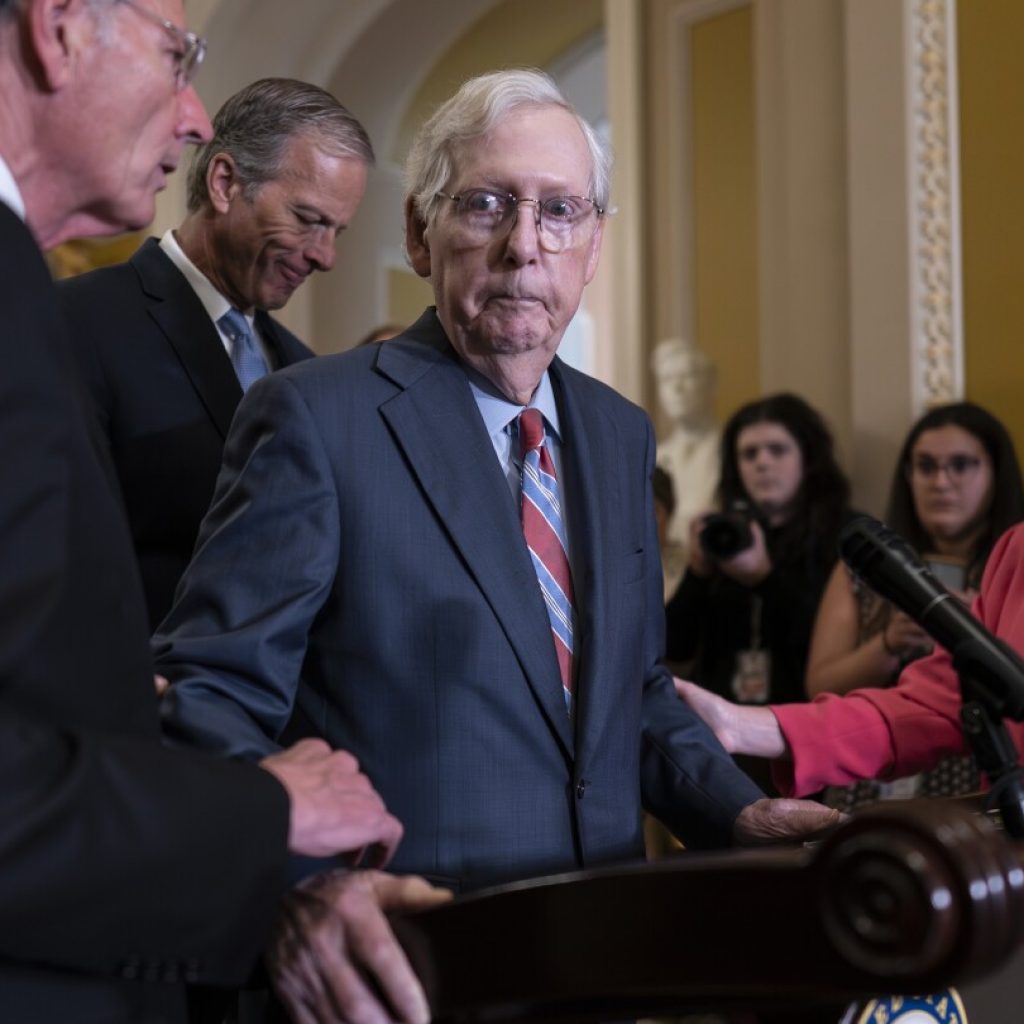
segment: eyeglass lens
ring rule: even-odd
[[[189,85],[205,56],[207,44],[206,40],[192,32],[188,31],[132,0],[125,0],[125,5],[150,22],[161,27],[174,38],[181,50],[175,54],[174,76],[176,89],[181,92]]]
[[[542,200],[473,188],[458,195],[446,195],[455,202],[456,213],[464,230],[471,235],[483,239],[509,226],[515,219],[521,206],[530,206],[534,208],[541,244],[550,251],[558,252],[572,244],[578,228],[590,220],[588,214],[597,207],[591,199],[575,196],[558,196]]]
[[[930,478],[935,477],[940,471],[945,471],[950,478],[956,480],[962,479],[977,469],[980,464],[980,459],[975,456],[965,455],[955,455],[945,460],[938,460],[928,456],[918,456],[912,463],[912,471],[921,477]]]

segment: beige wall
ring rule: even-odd
[[[851,429],[847,164],[842,4],[829,0],[775,0],[755,6],[755,45],[759,219],[759,327],[761,343],[761,385],[764,391],[792,390],[806,396],[826,415],[845,454],[849,454]]]
[[[643,33],[634,58],[647,72],[642,85],[647,131],[636,147],[647,173],[644,262],[647,347],[672,334],[689,334],[712,353],[720,367],[720,414],[753,394],[788,388],[804,394],[831,422],[862,507],[880,512],[896,451],[909,424],[936,392],[952,398],[961,393],[960,358],[966,363],[966,394],[1002,414],[1019,438],[1024,437],[1024,404],[1018,400],[1024,357],[1018,338],[1024,318],[1024,289],[1017,284],[1014,226],[1024,220],[1024,135],[1018,130],[1024,111],[1017,42],[1024,37],[1024,4],[1009,0],[952,3],[960,51],[946,43],[941,13],[948,5],[909,0],[648,0],[640,5]],[[923,227],[923,204],[942,203],[947,180],[956,188],[957,124],[960,136],[961,220],[957,220],[957,193],[947,193],[949,208]],[[948,143],[954,160],[946,169],[934,150],[946,102],[953,116]],[[960,352],[957,224],[962,224],[964,352]],[[949,301],[949,332],[934,346],[931,332],[946,313],[934,300]],[[943,98],[940,63],[948,54],[951,95]],[[951,265],[936,259],[942,245],[954,247]],[[936,356],[943,385],[934,389]]]
[[[832,424],[843,451],[849,448],[851,429],[845,95],[843,75],[843,6],[836,0],[651,0],[643,5],[646,52],[640,57],[648,71],[643,87],[648,126],[641,157],[648,169],[645,265],[648,346],[672,335],[690,336],[711,354],[719,369],[718,413],[723,420],[740,404],[768,391],[797,390],[823,411]]]
[[[382,158],[368,202],[340,246],[338,270],[308,286],[286,312],[292,324],[325,351],[344,346],[392,310],[405,313],[419,302],[402,268],[397,161],[412,126],[456,78],[498,63],[542,63],[603,21],[608,33],[611,113],[620,211],[611,226],[602,271],[614,282],[615,384],[656,413],[646,360],[659,337],[702,332],[723,366],[722,414],[751,391],[754,369],[760,391],[795,387],[823,409],[835,428],[865,506],[879,508],[895,447],[915,412],[910,220],[907,86],[912,62],[907,13],[936,5],[916,0],[451,0],[428,6],[416,0],[369,0],[356,6],[304,0],[300,17],[271,0],[189,0],[190,18],[211,37],[211,55],[199,86],[211,107],[244,82],[266,73],[294,74],[331,86],[369,124]],[[1024,443],[1024,404],[1018,400],[1024,356],[1018,337],[1024,318],[1024,290],[1018,283],[1015,227],[1024,220],[1024,104],[1018,43],[1024,36],[1024,5],[1017,0],[959,0],[957,10],[966,382],[968,396],[995,409]],[[180,217],[179,177],[162,202],[159,229]]]

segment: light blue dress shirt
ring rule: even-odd
[[[559,484],[559,494],[569,550],[569,562],[574,582],[578,577],[566,490],[564,486],[562,446],[559,417],[549,373],[545,372],[527,407],[511,401],[482,375],[469,366],[465,367],[471,390],[500,464],[518,508],[521,497],[522,460],[520,455],[516,420],[525,408],[537,408],[543,416],[545,423],[545,444],[552,459]],[[574,700],[566,693],[567,708],[571,716],[574,712]],[[574,611],[573,634],[578,638],[578,617]]]

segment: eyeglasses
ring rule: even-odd
[[[909,469],[911,475],[924,479],[930,480],[934,478],[941,472],[945,472],[950,481],[956,484],[963,482],[975,474],[981,463],[980,457],[958,453],[942,461],[926,455],[918,456],[911,461]]]
[[[140,5],[133,0],[122,0],[123,5],[129,7],[145,19],[167,31],[175,40],[179,47],[175,54],[174,78],[176,91],[180,92],[186,89],[194,77],[206,54],[207,44],[205,39],[190,31],[186,30]]]
[[[589,238],[597,219],[590,216],[593,211],[600,218],[606,211],[592,199],[579,196],[557,196],[546,199],[519,197],[511,193],[479,188],[467,190],[457,195],[439,192],[438,196],[455,202],[456,223],[466,239],[479,244],[487,243],[496,233],[509,229],[514,222],[522,205],[531,203],[536,209],[535,217],[540,245],[546,252],[559,253]]]

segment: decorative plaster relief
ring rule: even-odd
[[[959,202],[959,161],[955,23],[956,0],[906,0],[909,23],[906,37],[911,50],[908,61],[910,170],[912,335],[914,362],[912,369],[915,415],[932,405],[958,400],[963,397],[963,344]]]

